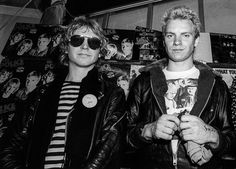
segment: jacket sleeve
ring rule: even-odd
[[[102,133],[102,137],[98,143],[96,144],[95,151],[91,157],[89,157],[89,161],[85,167],[85,169],[101,169],[106,167],[106,166],[111,160],[115,154],[119,151],[120,147],[121,136],[123,132],[124,126],[123,127],[125,116],[125,95],[122,89],[118,89],[120,90],[114,90],[111,95],[109,99],[108,105],[104,107],[106,107],[106,115],[103,127],[101,133]]]
[[[232,120],[232,114],[231,110],[232,102],[230,94],[227,86],[223,80],[216,80],[215,88],[213,91],[214,94],[218,93],[218,98],[215,105],[216,105],[215,112],[217,114],[218,118],[216,119],[219,119],[211,124],[217,131],[219,135],[219,145],[217,148],[213,149],[211,147],[213,154],[216,154],[220,156],[231,152],[235,152],[236,148],[235,146],[236,144],[236,132],[233,125]]]
[[[127,99],[127,117],[128,121],[127,132],[127,141],[130,146],[134,148],[139,148],[147,145],[153,142],[151,141],[153,140],[147,140],[141,136],[141,132],[146,122],[145,117],[143,117],[147,115],[147,108],[143,108],[148,105],[144,105],[143,103],[146,97],[147,98],[152,97],[146,94],[151,92],[147,92],[147,90],[150,90],[150,87],[148,87],[149,81],[148,74],[141,74],[141,76],[139,76],[135,79],[130,91],[129,95]]]

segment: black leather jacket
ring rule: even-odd
[[[69,169],[88,169],[119,168],[117,156],[120,148],[120,140],[123,127],[125,96],[122,89],[111,84],[103,79],[100,73],[95,68],[88,73],[81,83],[79,97],[69,117],[66,132],[66,157],[64,168]],[[1,141],[0,150],[0,169],[43,169],[45,155],[54,129],[60,92],[65,76],[63,78],[57,79],[49,86],[41,97],[39,103],[37,100],[34,105],[29,109],[25,109],[17,112],[12,126],[9,127],[8,130]],[[82,150],[77,147],[80,140],[77,135],[79,134],[77,128],[79,121],[81,112],[88,113],[94,113],[96,114],[93,126],[92,125],[91,139],[84,154],[84,157],[78,157],[77,154],[81,154]],[[87,94],[92,94],[96,97],[98,101],[95,107],[91,108],[86,108],[82,103],[82,98]],[[30,111],[36,112],[33,116],[31,115]]]
[[[134,82],[129,94],[127,102],[128,106],[128,142],[136,151],[138,159],[141,155],[140,160],[136,160],[137,165],[136,168],[154,169],[173,169],[172,160],[172,154],[170,145],[170,141],[160,140],[154,139],[150,141],[144,139],[141,135],[141,130],[145,124],[156,121],[162,114],[166,114],[166,110],[164,96],[167,90],[167,86],[165,76],[162,70],[168,63],[165,59],[148,66],[143,69],[140,76],[138,76]],[[235,134],[231,118],[230,105],[231,99],[226,85],[219,75],[213,73],[212,69],[203,63],[195,62],[195,66],[200,70],[198,85],[197,101],[191,111],[190,114],[198,116],[206,123],[217,129],[220,137],[219,147],[216,149],[211,149],[214,155],[209,162],[201,166],[193,165],[187,155],[183,145],[183,141],[181,141],[178,151],[178,169],[194,169],[199,168],[214,169],[218,169],[222,167],[222,163],[221,156],[229,151],[235,143]]]

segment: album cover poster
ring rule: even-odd
[[[138,60],[133,53],[134,43],[134,39],[135,31],[133,30],[112,29],[111,29],[104,29],[104,33],[108,41],[107,47],[104,50],[103,48],[102,54],[103,52],[102,58],[106,60]]]
[[[210,33],[211,46],[213,63],[226,63],[235,64],[236,62],[236,35],[224,34],[214,33]]]
[[[135,44],[134,53],[138,55],[139,56],[139,60],[151,61],[158,60],[165,57],[165,52],[164,48],[163,43],[162,33],[159,31],[151,29],[138,26],[135,29]]]
[[[231,94],[232,100],[231,111],[232,109],[232,117],[235,128],[236,126],[236,65],[231,65],[233,64],[228,65],[216,64],[209,64],[215,71],[221,75],[223,79],[226,83],[228,87]]]
[[[12,59],[6,58],[1,62],[0,67],[0,138],[15,114],[16,108],[18,104],[22,105],[33,104],[33,100],[37,99],[38,91],[44,88],[51,82],[54,80],[56,76],[54,63],[50,60],[34,60],[32,63],[32,60],[24,59],[20,58],[16,59]]]
[[[61,51],[59,45],[62,39],[62,37],[64,33],[65,28],[61,26],[54,26],[38,24],[20,23],[16,23],[11,33],[7,42],[6,43],[2,52],[2,56],[5,58],[48,58],[57,59]]]
[[[108,81],[112,82],[115,86],[117,86],[121,87],[124,91],[127,97],[128,94],[130,82],[130,64],[125,62],[115,61],[103,61],[105,60],[101,61],[100,62],[98,66],[99,67],[99,71],[104,73],[106,75],[105,77]]]
[[[146,65],[144,64],[131,64],[130,69],[130,88],[132,85],[134,80],[140,73],[140,68],[144,67]]]

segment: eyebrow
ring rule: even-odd
[[[183,32],[180,34],[189,34],[194,35],[194,32]],[[177,33],[171,32],[167,32],[164,34],[171,34],[175,35]]]

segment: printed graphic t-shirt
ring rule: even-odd
[[[198,78],[200,73],[198,69],[194,66],[192,68],[186,71],[177,72],[169,71],[165,68],[164,67],[163,71],[166,77],[168,89],[165,95],[164,95],[167,113],[168,114],[178,114],[185,111],[185,113],[190,113],[191,110],[193,106],[197,100],[197,92]],[[171,141],[172,152],[173,156],[173,164],[177,166],[177,157],[178,143],[178,139],[174,138]]]
[[[197,100],[197,92],[198,78],[200,73],[198,69],[194,66],[192,68],[186,71],[177,72],[169,71],[165,68],[164,67],[163,71],[165,75],[166,76],[168,89],[164,97],[167,111],[167,114],[173,114],[177,113],[178,114],[184,111],[188,113],[190,112],[193,106]]]

